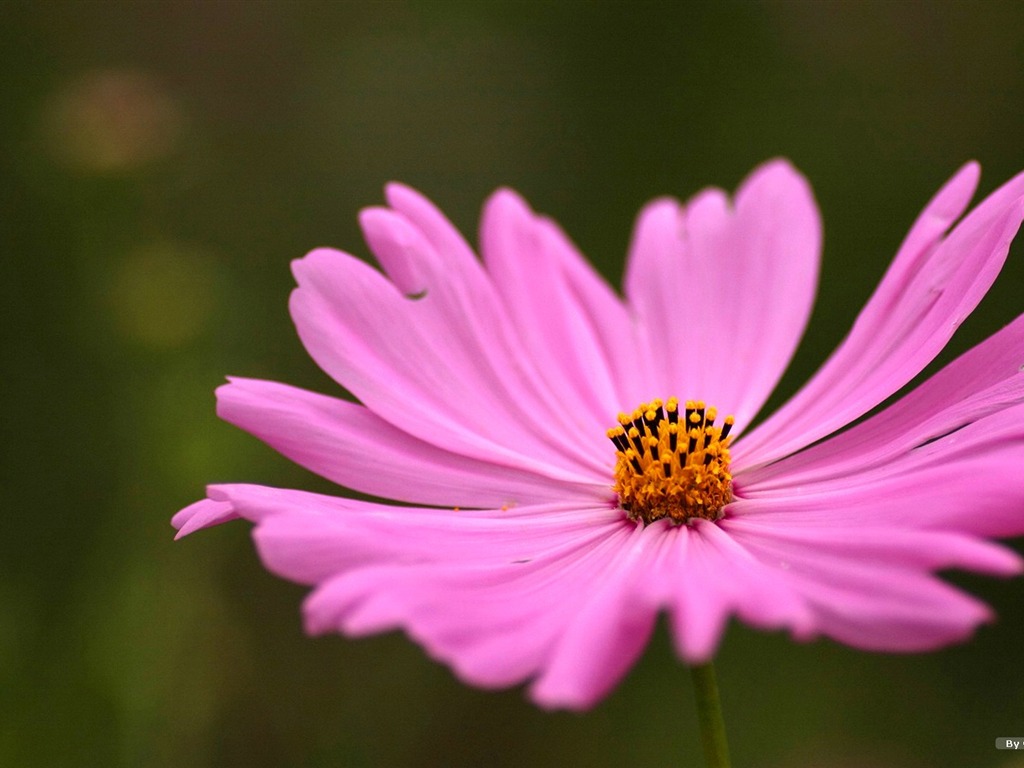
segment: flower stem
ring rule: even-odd
[[[697,709],[703,747],[708,768],[730,768],[730,763],[725,728],[718,686],[713,663],[709,661],[704,664],[690,667],[695,690]]]

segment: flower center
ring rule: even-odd
[[[673,397],[664,403],[660,400],[640,404],[631,414],[619,413],[617,426],[608,430],[607,434],[617,448],[614,489],[618,496],[620,506],[632,520],[641,520],[646,524],[667,517],[678,524],[697,518],[716,520],[720,518],[722,508],[732,500],[732,477],[729,471],[729,434],[734,422],[733,416],[726,417],[721,427],[715,427],[716,408],[706,408],[703,401],[687,401],[681,418],[678,400]]]

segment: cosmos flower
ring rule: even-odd
[[[989,539],[1024,534],[1024,316],[886,407],[862,420],[930,363],[993,283],[1024,214],[1024,173],[1001,187],[961,220],[980,176],[975,163],[962,168],[927,205],[845,340],[799,392],[751,430],[750,426],[787,366],[807,323],[816,289],[821,241],[819,216],[807,181],[783,160],[756,168],[731,200],[720,189],[703,190],[685,205],[663,198],[644,207],[635,225],[621,298],[592,269],[554,222],[534,214],[513,191],[498,191],[486,204],[481,225],[481,261],[444,216],[419,193],[395,183],[386,188],[388,206],[363,210],[360,225],[384,273],[345,253],[322,248],[295,262],[291,313],[303,343],[316,362],[362,404],[267,381],[235,378],[217,390],[218,414],[329,481],[385,501],[368,501],[252,485],[218,485],[172,520],[181,535],[238,517],[253,521],[256,546],[268,570],[313,588],[303,607],[308,632],[363,635],[401,628],[466,682],[488,688],[531,681],[530,696],[543,707],[586,708],[606,694],[641,654],[659,614],[666,613],[678,655],[693,665],[713,657],[730,616],[762,629],[787,629],[797,640],[826,636],[859,649],[919,652],[963,640],[992,615],[988,608],[935,575],[948,567],[1009,576],[1022,570],[1019,557]]]

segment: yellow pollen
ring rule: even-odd
[[[640,404],[631,414],[619,413],[618,424],[607,431],[607,435],[617,448],[614,489],[618,496],[620,506],[630,518],[647,524],[666,517],[678,525],[697,518],[716,520],[720,518],[725,505],[732,500],[732,477],[729,471],[729,434],[735,421],[732,416],[725,417],[721,427],[715,426],[717,410],[701,401],[686,401],[681,415],[678,399],[673,397],[664,402],[660,400]]]

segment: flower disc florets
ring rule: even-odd
[[[607,434],[617,448],[614,489],[618,496],[620,506],[632,520],[641,520],[646,524],[667,517],[678,524],[696,518],[719,520],[723,508],[732,498],[732,477],[729,471],[729,433],[734,423],[733,416],[726,417],[721,427],[715,427],[716,408],[706,408],[704,401],[687,401],[681,420],[678,400],[673,397],[664,403],[660,400],[640,404],[631,414],[619,413],[619,425],[608,430]]]

